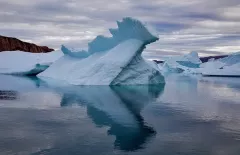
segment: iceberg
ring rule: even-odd
[[[221,58],[216,60],[214,59],[209,59],[209,61],[204,63],[202,63],[196,52],[190,52],[192,53],[186,55],[180,56],[171,57],[165,60],[164,64],[161,67],[159,64],[159,69],[164,73],[174,73],[193,74],[201,74],[204,76],[221,76],[236,77],[240,77],[240,52],[234,53],[226,57]]]
[[[223,58],[213,61],[211,61],[204,63],[201,65],[202,69],[202,74],[205,76],[227,76],[240,77],[240,52],[239,52],[231,54],[227,57]]]
[[[199,68],[201,63],[202,63],[201,60],[200,60],[197,52],[191,52],[191,53],[181,56],[176,56],[167,58],[164,63],[161,69],[164,73],[178,73],[187,72],[196,73],[197,69]]]
[[[109,30],[113,37],[98,36],[91,42],[88,45],[88,49],[86,52],[85,50],[74,52],[64,46],[61,48],[64,55],[43,72],[37,76],[41,78],[49,78],[61,80],[74,85],[127,85],[156,84],[165,83],[164,78],[156,67],[154,67],[145,60],[141,55],[146,46],[147,45],[158,40],[158,38],[151,34],[147,28],[139,21],[131,18],[124,18],[123,20],[117,23],[118,29],[109,29]]]
[[[36,75],[41,72],[45,70],[55,61],[62,56],[62,53],[59,51],[57,51],[49,53],[29,53],[21,51],[6,51],[0,53],[0,74],[22,75]]]

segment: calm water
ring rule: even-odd
[[[101,86],[81,87],[71,86],[58,82],[43,81],[36,78],[32,78],[8,76],[0,75],[0,155],[15,154],[23,155],[27,154],[42,155],[62,155],[69,154],[73,155],[78,154],[91,155],[95,154],[102,155],[120,154],[143,155],[216,155],[240,155],[240,78],[224,78],[196,77],[178,76],[174,75],[168,76],[165,85],[157,86],[147,86],[115,87]]]

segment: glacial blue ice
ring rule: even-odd
[[[164,78],[158,70],[150,65],[143,59],[141,55],[146,46],[147,45],[158,40],[158,38],[149,32],[149,31],[140,21],[130,18],[125,18],[121,21],[118,21],[117,24],[118,28],[109,30],[113,37],[98,36],[91,42],[88,45],[88,51],[83,50],[78,52],[74,52],[62,45],[62,49],[64,56],[51,65],[48,69],[38,75],[38,76],[42,78],[44,77],[62,80],[74,85],[127,85],[150,84],[157,84],[164,83]]]

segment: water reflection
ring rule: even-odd
[[[218,128],[224,132],[233,133],[238,133],[237,138],[239,138],[240,132],[240,116],[239,112],[240,108],[240,83],[239,78],[231,78],[209,77],[174,76],[168,78],[167,84],[164,91],[164,94],[161,96],[160,101],[165,103],[166,106],[175,110],[183,111],[196,120],[200,120],[206,122],[218,122]]]
[[[98,86],[84,87],[70,86],[63,83],[55,83],[51,81],[43,81],[36,78],[27,78],[13,77],[9,76],[0,81],[0,90],[4,90],[2,94],[11,96],[12,91],[18,94],[16,100],[0,100],[0,154],[29,154],[33,153],[38,154],[92,154],[96,152],[100,154],[184,154],[197,154],[201,155],[210,154],[215,155],[226,154],[238,155],[240,146],[240,127],[239,80],[218,78],[220,79],[201,78],[185,76],[179,77],[168,77],[165,86],[114,86],[110,87],[106,86]],[[2,108],[2,106],[5,102],[9,103]],[[39,107],[44,107],[44,109],[39,109]]]
[[[77,104],[81,106],[87,106],[87,113],[92,120],[96,125],[100,127],[105,126],[109,126],[108,134],[116,137],[114,144],[116,148],[127,151],[133,151],[142,148],[144,143],[156,134],[156,132],[153,128],[146,125],[142,116],[141,115],[141,110],[149,103],[153,102],[161,93],[163,91],[164,85],[160,85],[156,86],[110,86],[112,87],[104,86],[80,87],[75,87],[75,90],[65,92],[62,97],[61,106],[72,106]]]

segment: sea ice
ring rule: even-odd
[[[164,63],[162,67],[161,68],[162,71],[166,73],[180,73],[184,72],[195,73],[199,67],[202,62],[201,61],[198,56],[198,53],[196,52],[192,52],[190,53],[185,55],[179,56],[175,56],[167,58]]]
[[[5,52],[0,52],[0,73],[3,74],[25,75],[35,75],[43,71],[49,67],[49,65],[50,65],[60,57],[63,55],[60,51],[57,51],[49,53],[31,53],[20,51],[3,51]]]
[[[202,74],[206,76],[240,76],[240,52],[239,52],[231,54],[227,57],[213,61],[210,61],[205,63],[201,65],[202,69]]]

